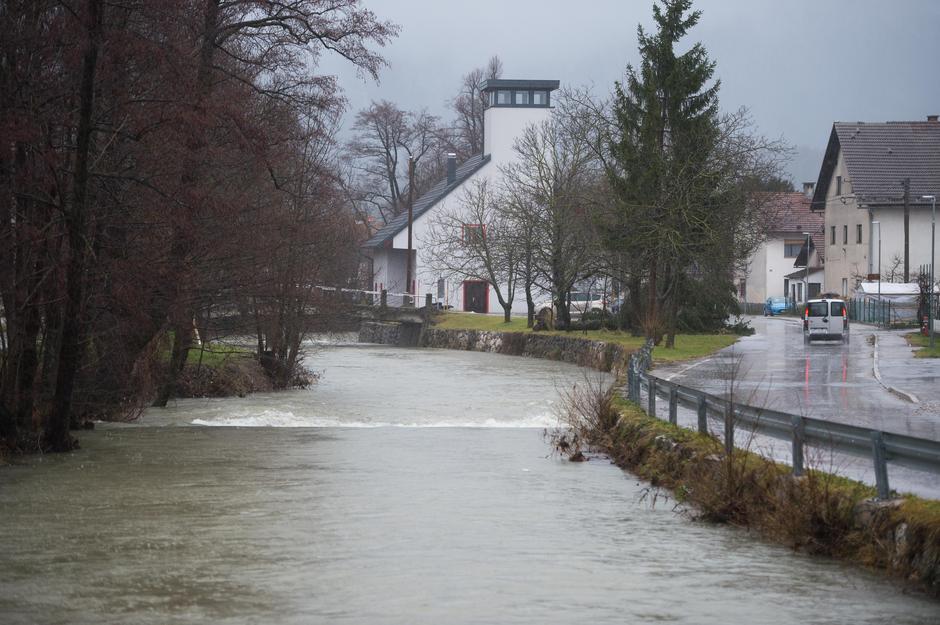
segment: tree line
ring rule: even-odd
[[[714,79],[716,65],[699,42],[680,54],[676,48],[702,14],[691,10],[692,0],[663,0],[653,7],[655,34],[638,27],[639,66],[628,65],[624,82],[618,82],[609,96],[596,97],[589,89],[567,88],[560,93],[551,118],[527,129],[514,143],[517,159],[490,181],[468,185],[459,203],[435,218],[425,259],[437,271],[454,278],[487,281],[494,289],[507,321],[517,292],[525,295],[530,327],[536,311],[535,293],[551,292],[559,325],[571,327],[570,296],[573,289],[591,283],[596,292],[625,294],[617,324],[672,347],[677,331],[717,330],[737,308],[734,293],[735,274],[763,238],[772,220],[773,193],[793,189],[780,173],[790,149],[781,141],[764,138],[754,130],[745,109],[723,114],[718,107],[719,80]],[[482,225],[483,236],[469,237],[457,226],[468,219]]]
[[[87,418],[127,418],[151,400],[162,406],[175,394],[178,377],[199,332],[213,319],[239,318],[251,324],[237,330],[254,336],[276,386],[288,385],[298,362],[305,315],[312,309],[328,314],[331,304],[315,284],[356,285],[358,274],[357,242],[366,234],[349,195],[336,134],[345,102],[336,79],[313,71],[322,54],[339,55],[374,79],[385,63],[377,50],[397,36],[398,27],[377,17],[356,0],[160,0],[102,1],[8,0],[0,4],[0,368],[0,445],[15,451],[68,450],[76,444],[69,431]]]

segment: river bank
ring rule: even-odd
[[[834,557],[884,571],[930,593],[940,598],[940,502],[908,497],[886,502],[876,501],[873,487],[820,471],[812,471],[804,478],[792,478],[788,468],[744,450],[728,459],[716,438],[677,428],[648,416],[634,404],[619,402],[617,425],[609,430],[582,433],[623,468],[647,480],[655,487],[668,489],[673,497],[698,509],[697,515],[708,520],[754,529],[767,538],[807,553]],[[518,355],[568,362],[624,377],[632,351],[619,345],[573,337],[430,327],[424,330],[421,341],[424,346]],[[604,423],[603,417],[590,424]]]

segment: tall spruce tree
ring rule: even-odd
[[[687,272],[707,255],[708,229],[715,225],[708,215],[715,200],[716,181],[709,161],[719,136],[718,93],[720,80],[710,84],[716,65],[699,42],[682,54],[677,54],[674,47],[699,20],[701,11],[690,11],[692,0],[663,0],[652,8],[658,32],[648,35],[640,25],[637,29],[641,60],[639,70],[628,64],[625,83],[616,83],[613,109],[615,126],[607,172],[615,199],[615,219],[607,225],[607,246],[633,259],[635,266],[644,267],[646,297],[638,316],[645,334],[658,344],[668,331],[667,347],[673,345],[680,298]],[[639,304],[639,293],[631,293],[633,300]]]

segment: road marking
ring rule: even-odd
[[[664,378],[666,381],[670,381],[677,376],[682,375],[687,371],[692,368],[710,361],[714,359],[710,358],[706,358],[706,359],[695,362],[683,368],[676,372],[670,374]]]

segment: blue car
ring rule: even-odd
[[[771,297],[766,300],[763,312],[764,316],[772,316],[780,314],[787,310],[790,306],[790,301],[785,297]]]

